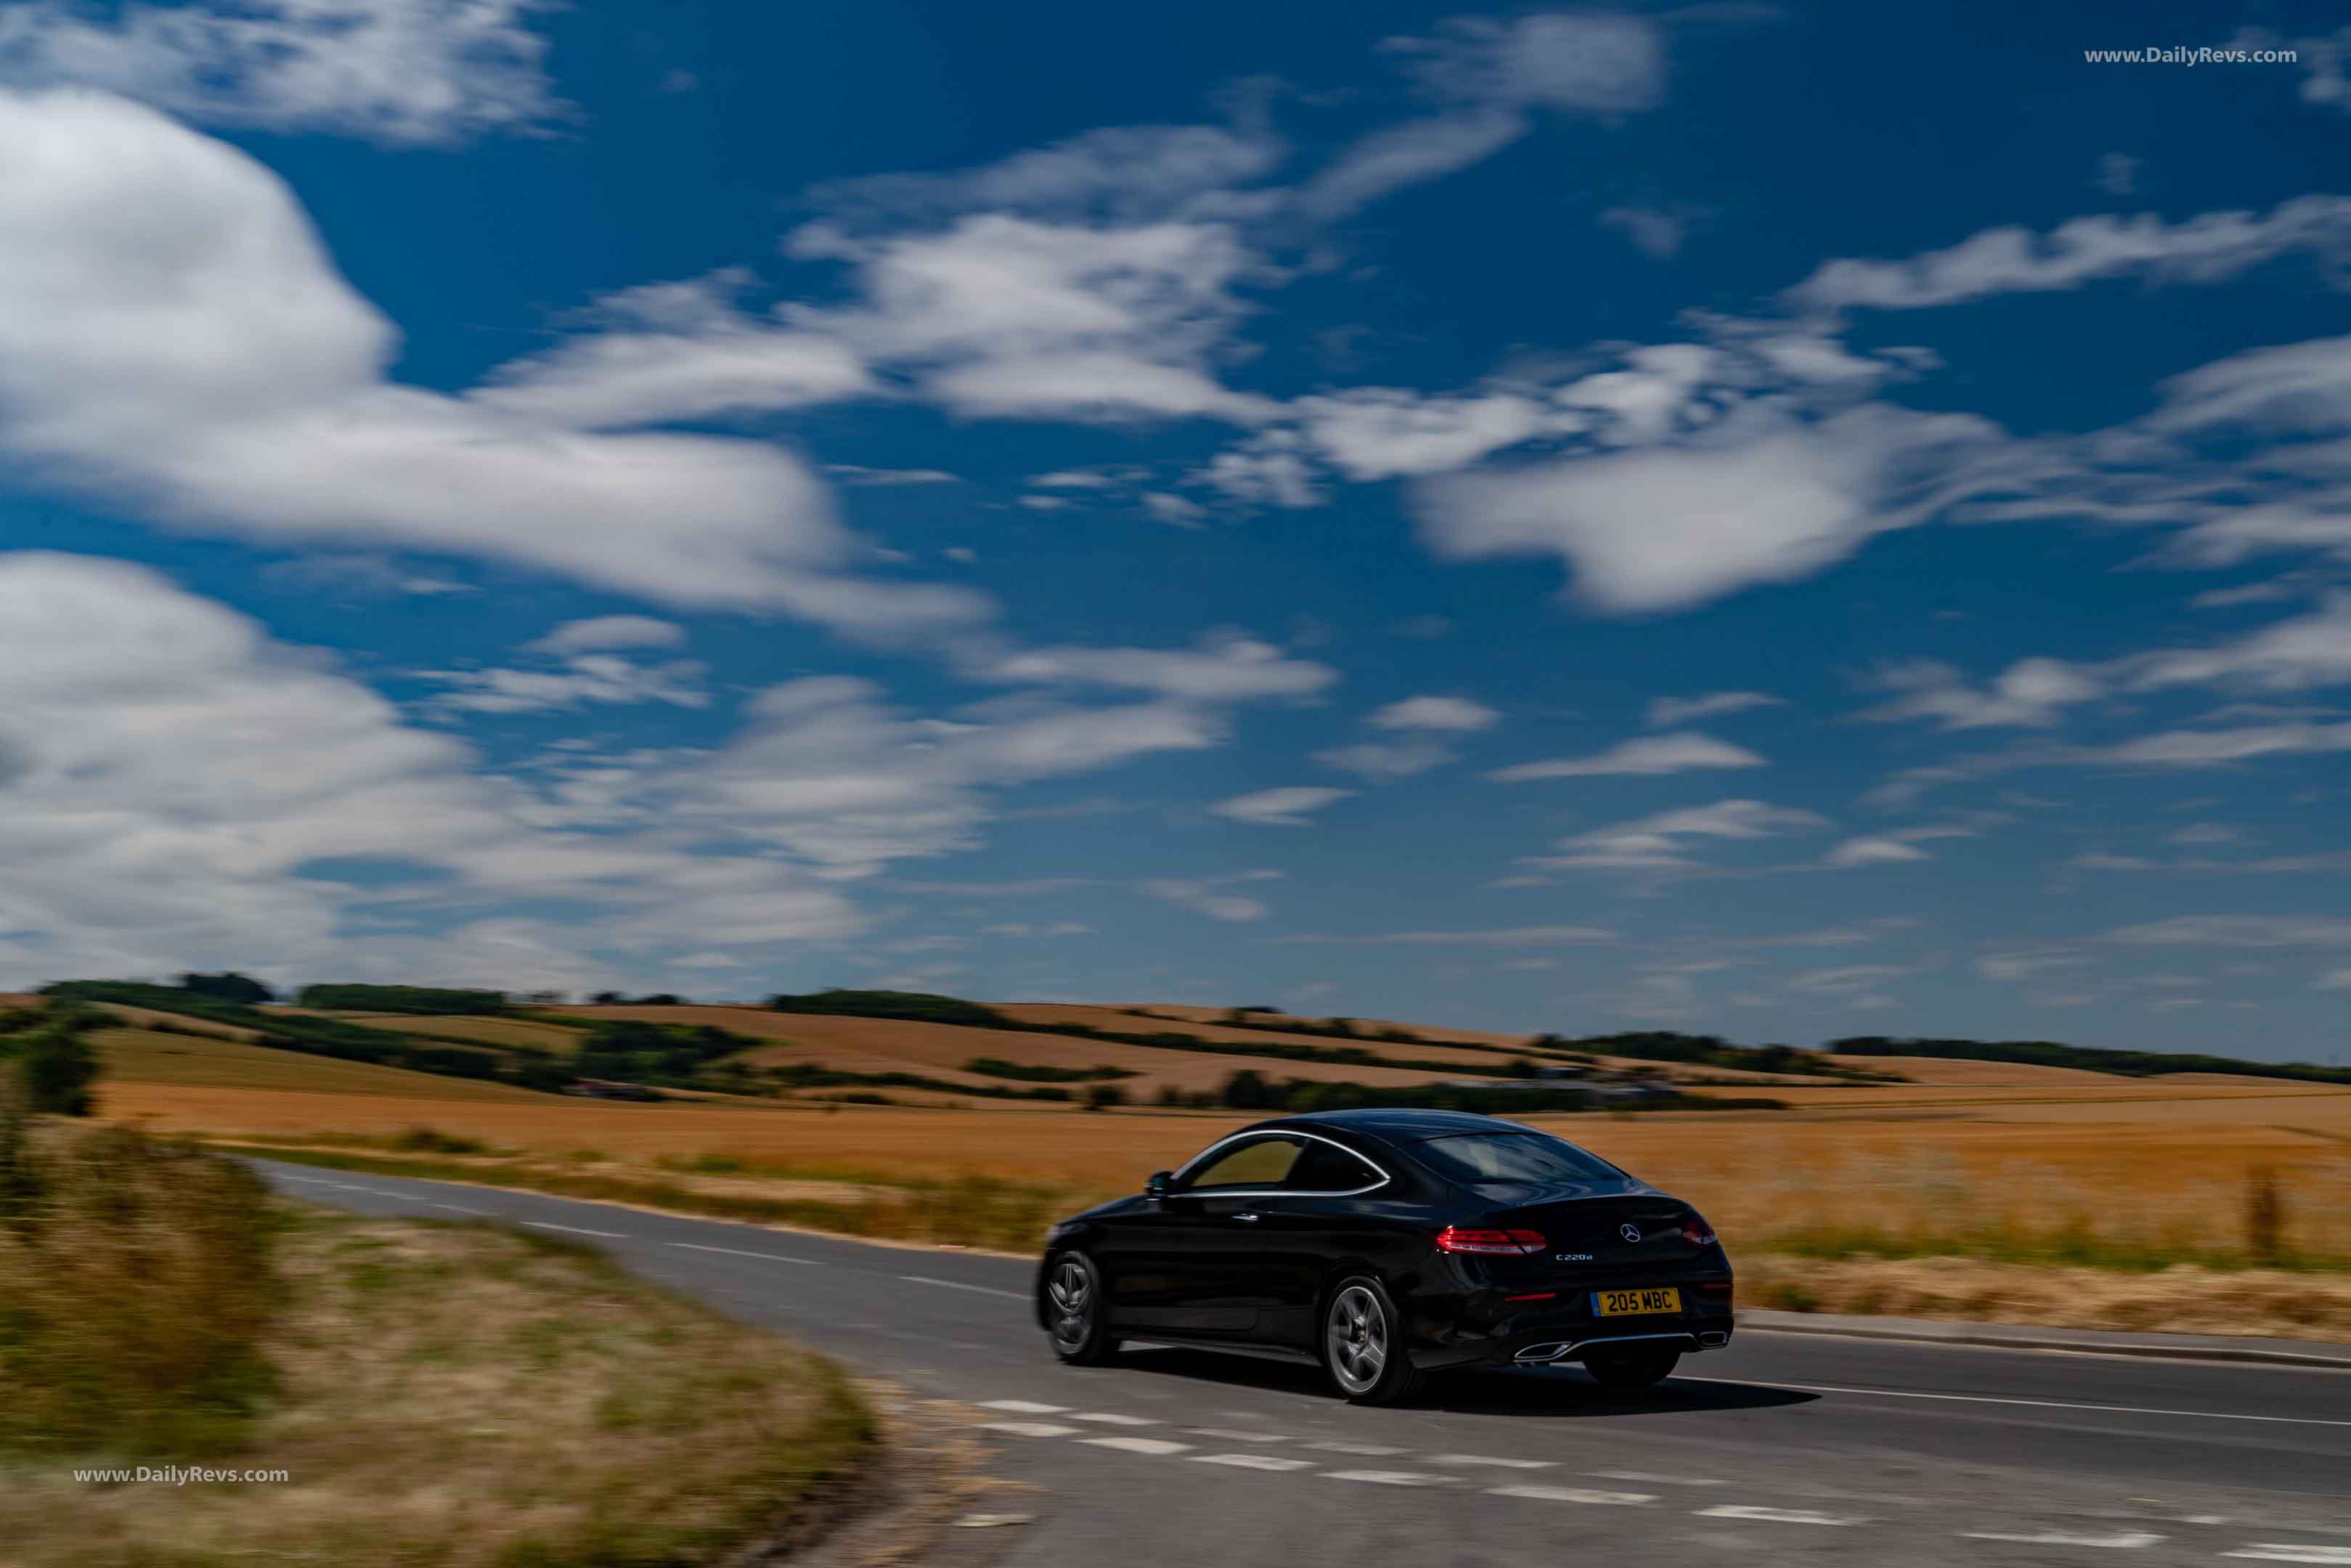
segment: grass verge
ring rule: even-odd
[[[594,1253],[530,1234],[472,1226],[366,1219],[266,1199],[246,1173],[216,1158],[117,1134],[156,1153],[93,1166],[97,1150],[51,1156],[43,1228],[65,1236],[58,1197],[96,1171],[93,1199],[74,1209],[71,1250],[92,1259],[78,1282],[47,1286],[44,1301],[110,1315],[86,1325],[16,1312],[52,1242],[0,1254],[0,1299],[13,1312],[0,1353],[10,1426],[0,1451],[0,1539],[13,1568],[221,1568],[258,1560],[448,1568],[652,1568],[715,1563],[782,1533],[864,1474],[878,1456],[873,1417],[841,1372],[816,1356],[643,1282]],[[214,1235],[260,1247],[266,1267],[243,1273],[216,1263],[183,1267],[115,1310],[105,1293],[145,1277],[166,1218],[218,1207]],[[282,1475],[283,1479],[223,1482],[77,1479],[142,1465]],[[58,1396],[23,1412],[16,1390],[102,1395],[104,1415]],[[211,1313],[234,1287],[246,1302],[234,1333]],[[107,1210],[128,1192],[138,1219],[124,1228]],[[195,1323],[219,1341],[207,1352],[186,1341]],[[103,1248],[86,1239],[112,1226],[122,1239]],[[210,1181],[205,1200],[166,1195]]]

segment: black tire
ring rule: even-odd
[[[1049,1259],[1044,1274],[1042,1309],[1053,1352],[1063,1363],[1078,1365],[1100,1365],[1116,1354],[1120,1343],[1108,1332],[1099,1273],[1087,1254],[1071,1249]]]
[[[1595,1353],[1585,1360],[1586,1370],[1602,1386],[1614,1392],[1628,1393],[1645,1390],[1672,1375],[1682,1354],[1677,1350],[1642,1349]]]
[[[1404,1345],[1402,1319],[1381,1282],[1370,1276],[1357,1275],[1340,1281],[1325,1300],[1318,1342],[1322,1360],[1336,1390],[1353,1404],[1394,1405],[1411,1399],[1418,1391],[1423,1380]]]

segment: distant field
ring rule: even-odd
[[[1188,1091],[1215,1089],[1238,1070],[1254,1069],[1271,1076],[1392,1085],[1426,1083],[1438,1075],[1432,1071],[1243,1057],[1144,1047],[1059,1035],[893,1019],[779,1013],[754,1008],[621,1006],[559,1009],[586,1019],[608,1019],[709,1025],[778,1042],[748,1056],[758,1064],[801,1062],[861,1072],[907,1071],[975,1086],[1003,1082],[961,1071],[963,1062],[988,1056],[1028,1065],[1074,1068],[1101,1065],[1127,1069],[1139,1076],[1119,1082],[1130,1097],[1147,1098],[1166,1085]],[[1494,1060],[1460,1053],[1464,1060],[1489,1067]],[[1247,1030],[1228,1030],[1245,1043],[1251,1043]],[[1159,1026],[1126,1019],[1143,1031]]]
[[[132,1102],[151,1108],[158,1092],[168,1100],[184,1089],[201,1088],[232,1092],[293,1091],[313,1095],[329,1105],[347,1107],[357,1098],[386,1096],[432,1103],[543,1103],[554,1097],[473,1080],[428,1074],[214,1038],[124,1028],[102,1030],[93,1036],[106,1070],[98,1086],[103,1113],[120,1117]]]
[[[577,1049],[584,1030],[533,1020],[472,1015],[425,1016],[365,1012],[325,1012],[313,1015],[339,1019],[367,1026],[420,1037],[475,1040],[484,1044],[568,1055]]]

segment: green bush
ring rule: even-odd
[[[491,990],[354,983],[321,983],[304,987],[298,997],[300,1006],[326,1010],[414,1014],[418,1015],[494,1014],[504,1011],[508,1004],[506,993]]]
[[[33,1014],[37,1025],[0,1036],[0,1060],[12,1082],[10,1091],[26,1113],[88,1115],[93,1107],[89,1086],[99,1074],[100,1063],[86,1037],[94,1030],[112,1023],[111,1017],[94,1007],[47,1008]]]

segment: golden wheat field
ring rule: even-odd
[[[1698,1204],[1723,1230],[1746,1245],[1828,1255],[1948,1251],[1978,1257],[2113,1262],[2293,1260],[2351,1267],[2351,1087],[2203,1075],[2147,1079],[1932,1059],[1870,1059],[1917,1081],[1895,1085],[1775,1088],[1791,1110],[1591,1113],[1529,1117]],[[101,1113],[171,1131],[265,1139],[392,1138],[423,1126],[531,1159],[595,1160],[601,1168],[658,1171],[693,1166],[887,1184],[987,1177],[1045,1187],[1071,1204],[1125,1192],[1249,1118],[1234,1113],[1131,1109],[1095,1114],[1055,1104],[977,1104],[936,1092],[899,1094],[930,1103],[872,1106],[710,1096],[646,1105],[573,1099],[216,1040],[128,1029],[105,1031]],[[1410,1081],[1426,1074],[1169,1051],[1044,1034],[715,1008],[595,1010],[599,1016],[655,1015],[663,1021],[709,1021],[777,1040],[758,1056],[865,1071],[905,1069],[959,1082],[961,1062],[983,1054],[1053,1066],[1131,1065],[1138,1084],[1207,1087],[1244,1065],[1283,1075]],[[2277,1194],[2271,1233],[2258,1234],[2253,1194],[2265,1183]]]

